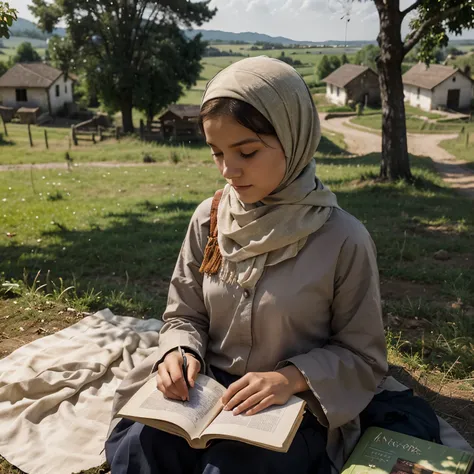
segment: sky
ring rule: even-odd
[[[249,31],[267,34],[271,36],[283,36],[294,40],[311,41],[344,40],[346,22],[341,19],[345,12],[342,4],[351,4],[350,20],[348,24],[347,35],[347,40],[375,40],[378,32],[378,17],[373,1],[369,0],[364,2],[341,0],[211,0],[211,5],[219,10],[211,21],[201,26],[201,28],[227,31],[236,33]],[[13,0],[9,4],[19,10],[19,16],[35,22],[27,7],[31,2],[27,0]],[[464,31],[462,36],[456,38],[469,39],[474,39],[474,30]],[[401,0],[401,8],[404,9],[415,0]],[[408,33],[408,21],[404,21],[403,35]]]

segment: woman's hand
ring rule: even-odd
[[[181,353],[177,350],[167,354],[163,361],[159,364],[157,374],[157,387],[167,398],[185,401],[189,399],[189,392],[186,383],[185,377],[182,370],[183,360]],[[195,358],[193,354],[186,353],[188,365],[187,370],[187,379],[191,387],[193,387],[198,374],[201,368],[200,362]]]
[[[308,386],[304,377],[298,369],[294,366],[290,365],[277,371],[269,372],[256,372],[248,373],[244,376],[229,386],[222,398],[222,402],[224,405],[224,410],[233,410],[233,414],[236,415],[246,411],[245,415],[253,415],[272,405],[282,405],[286,403],[293,394],[308,390]]]

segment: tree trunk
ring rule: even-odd
[[[128,133],[134,133],[134,128],[132,114],[132,100],[123,100],[121,103],[122,122],[123,126],[123,132],[127,134]]]
[[[379,8],[380,24],[380,32],[377,39],[381,50],[377,62],[382,105],[382,156],[380,172],[380,178],[394,180],[403,179],[412,180],[407,145],[406,123],[402,74],[403,46],[401,38],[401,17],[397,2],[384,2],[385,6]]]

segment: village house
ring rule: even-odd
[[[406,72],[403,77],[405,101],[414,107],[418,107],[426,111],[442,108],[456,110],[469,109],[473,95],[473,81],[465,74],[456,67],[433,64],[428,67],[423,63],[419,63]]]
[[[20,108],[27,109],[32,109],[39,108],[39,113],[47,113],[53,116],[64,109],[65,104],[69,104],[73,103],[73,81],[72,77],[67,77],[59,70],[46,64],[40,63],[17,63],[4,74],[0,78],[0,104],[6,107],[10,107],[16,110]]]
[[[339,68],[324,79],[322,80],[327,83],[326,96],[330,102],[340,105],[346,105],[351,101],[368,105],[376,106],[380,104],[380,93],[378,75],[369,67],[351,64],[344,64]]]

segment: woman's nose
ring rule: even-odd
[[[239,178],[241,176],[242,172],[241,168],[240,168],[229,162],[224,161],[223,164],[222,172],[222,176],[227,179]]]

